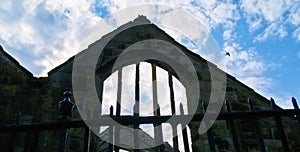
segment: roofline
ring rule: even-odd
[[[264,102],[267,103],[268,104],[272,103],[270,101],[270,100],[258,93],[253,89],[248,86],[237,79],[233,76],[229,74],[225,71],[221,70],[223,69],[218,68],[218,66],[211,62],[205,59],[198,54],[191,51],[185,46],[178,42],[172,37],[169,35],[164,31],[154,24],[151,24],[156,28],[162,32],[163,32],[166,37],[169,38],[175,42],[181,47],[186,50],[185,53],[188,53],[194,57],[205,62],[207,62],[214,66],[218,69],[226,74],[227,78],[229,78],[233,81],[251,91],[258,97],[264,99],[263,103]],[[280,107],[277,105],[278,108],[282,108]],[[269,102],[266,102],[264,101],[268,101]]]
[[[47,73],[48,75],[48,77],[54,73],[62,67],[67,64],[71,61],[74,60],[76,55],[71,57],[68,59],[68,60],[56,67],[51,70]]]
[[[0,52],[4,54],[4,56],[5,56],[12,62],[20,69],[26,74],[31,77],[34,77],[32,73],[24,67],[21,65],[20,64],[18,61],[5,51],[1,45],[0,46]]]
[[[156,25],[152,23],[148,25],[152,25],[155,28],[161,32],[169,39],[177,44],[183,49],[184,49],[184,52],[189,54],[199,60],[204,61],[202,62],[207,62],[214,66],[221,71],[224,72],[229,79],[244,87],[251,92],[253,92],[253,95],[257,96],[259,98],[264,99],[264,100],[260,102],[265,102],[266,104],[270,104],[270,100],[258,93],[253,89],[248,86],[235,78],[235,77],[231,75],[219,68],[218,67],[218,66],[211,62],[205,59],[198,54],[195,53],[191,51],[185,46],[178,42],[172,37],[165,32]],[[74,59],[76,55],[68,59],[68,60],[57,67],[48,72],[48,76],[52,74],[56,71],[61,67],[68,63],[70,60],[74,60]],[[98,40],[97,40],[89,45],[89,46],[94,44],[101,40],[101,39],[117,30],[125,25],[124,23],[124,25],[123,25],[108,33],[103,36]],[[87,49],[85,49],[78,53],[80,53],[85,50]],[[128,24],[132,23],[130,22],[129,22],[125,24]],[[277,106],[280,108],[282,107]]]

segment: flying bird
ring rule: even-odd
[[[226,56],[230,56],[230,53],[228,52],[226,52]]]

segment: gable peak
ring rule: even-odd
[[[134,22],[144,23],[149,24],[152,22],[148,19],[147,18],[146,16],[142,15],[138,15],[138,16],[135,20],[134,18]]]

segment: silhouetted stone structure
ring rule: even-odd
[[[12,124],[11,120],[15,120],[15,116],[16,112],[21,112],[22,116],[19,123],[24,124],[58,121],[58,105],[62,98],[61,93],[67,88],[72,88],[72,68],[74,57],[72,57],[67,61],[49,72],[47,77],[36,78],[27,70],[20,65],[17,61],[4,51],[1,46],[0,54],[0,126]],[[192,148],[194,152],[214,150],[219,151],[235,151],[238,149],[241,151],[260,151],[260,141],[262,141],[267,151],[279,151],[283,150],[279,132],[276,125],[276,121],[272,117],[256,120],[252,120],[216,121],[210,131],[202,135],[197,134],[200,122],[192,122],[188,125],[191,131]],[[141,40],[156,39],[167,41],[181,49],[190,59],[194,65],[198,76],[201,88],[199,106],[197,110],[199,114],[205,111],[201,103],[208,103],[211,92],[211,75],[208,68],[207,61],[197,54],[190,51],[185,47],[177,42],[163,31],[144,17],[142,16],[126,24],[111,32],[92,44],[86,49],[90,49],[94,46],[101,45],[104,37],[108,37],[118,32],[105,47],[103,52],[99,58],[96,72],[99,91],[105,79],[111,75],[111,69],[114,62],[120,53],[129,46]],[[0,151],[9,151],[12,146],[15,151],[57,151],[58,145],[57,138],[59,132],[54,130],[37,132],[33,130],[28,132],[6,133],[2,133],[0,137]],[[224,103],[222,111],[230,110],[234,112],[243,111],[249,111],[248,99],[251,99],[251,110],[272,110],[270,101],[259,94],[227,73],[227,80],[226,91],[227,109]],[[283,117],[282,122],[287,139],[288,145],[291,151],[300,151],[300,132],[299,125],[294,117]],[[84,129],[80,128],[68,129],[68,136],[66,149],[70,151],[83,151],[84,143]],[[90,133],[90,151],[97,151],[109,148],[97,137]],[[157,61],[156,65],[173,74],[168,66]],[[71,120],[80,120],[81,118],[78,111],[74,110]],[[139,22],[145,22],[150,24],[139,25],[127,29],[125,28],[136,24]],[[258,129],[261,134],[262,139],[257,137]],[[167,143],[164,147],[170,147]],[[259,128],[253,126],[255,123]],[[280,109],[276,106],[272,107]],[[230,129],[234,126],[234,130]],[[233,137],[232,132],[235,133]]]

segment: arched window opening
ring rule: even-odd
[[[185,90],[185,88],[178,79],[173,76],[169,77],[169,72],[159,67],[155,66],[155,78],[153,78],[153,71],[151,63],[141,62],[139,65],[139,102],[140,116],[153,116],[156,109],[152,103],[156,101],[160,107],[161,115],[172,115],[171,100],[174,100],[175,106],[175,114],[179,114],[179,106],[182,102],[185,111],[187,111],[187,100]],[[121,72],[119,70],[111,74],[104,82],[103,96],[102,109],[102,114],[109,114],[109,109],[112,105],[114,109],[114,115],[116,115],[117,103],[121,105],[120,115],[133,115],[133,109],[135,101],[135,95],[136,65],[129,65],[124,67],[123,67]],[[170,87],[170,77],[171,79],[172,87]],[[174,91],[171,94],[171,88]],[[120,92],[118,96],[118,88]],[[122,77],[120,82],[119,77]]]
[[[165,116],[180,115],[180,104],[183,105],[184,114],[188,113],[187,99],[185,89],[182,83],[168,71],[152,63],[142,62],[136,65],[134,64],[123,67],[113,73],[104,81],[103,86],[102,115],[110,115],[110,107],[113,107],[113,115],[118,116],[137,116],[141,117],[152,116]],[[161,139],[165,148],[169,147],[171,149],[175,148],[183,151],[186,146],[183,141],[190,137],[190,133],[188,127],[185,139],[182,135],[181,125],[171,126],[175,124],[164,123],[162,124],[142,124],[137,127],[146,133],[144,135],[155,140]],[[101,127],[100,132],[108,128]]]

